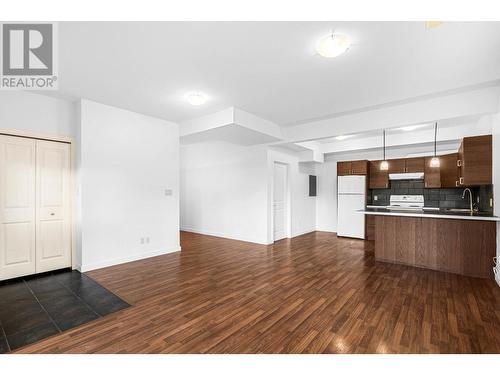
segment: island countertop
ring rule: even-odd
[[[376,215],[393,216],[410,217],[433,218],[468,220],[495,221],[500,221],[500,217],[499,217],[487,212],[475,212],[471,213],[467,212],[459,212],[442,209],[432,209],[414,210],[403,209],[401,210],[389,209],[385,207],[379,207],[369,206],[363,210],[357,211],[369,215]]]

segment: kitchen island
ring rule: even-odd
[[[375,256],[376,260],[455,273],[469,276],[485,278],[493,278],[493,258],[496,252],[496,223],[500,218],[488,213],[455,212],[448,210],[404,210],[398,211],[385,208],[367,208],[359,213],[375,216]]]

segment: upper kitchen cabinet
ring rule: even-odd
[[[459,186],[471,186],[488,185],[492,184],[492,135],[485,135],[483,136],[467,137],[463,139],[462,143],[459,150],[457,164],[459,168]]]
[[[371,189],[384,188],[388,188],[389,184],[388,175],[388,171],[384,171],[380,170],[380,165],[382,161],[370,161],[369,164],[370,165],[369,172],[369,188]]]
[[[358,160],[356,161],[349,161],[337,162],[337,176],[356,175],[368,175],[368,160]]]
[[[392,159],[388,160],[389,168],[389,173],[424,173],[424,157],[416,157],[415,158],[397,159]]]
[[[439,156],[440,162],[440,172],[441,188],[451,188],[455,187],[459,185],[459,169],[457,164],[458,160],[458,153],[452,153],[454,154],[443,155]]]
[[[337,162],[337,175],[340,176],[350,175],[351,169],[351,162],[349,161],[346,161],[342,162]]]
[[[395,173],[404,173],[405,171],[406,166],[405,165],[405,159],[390,159],[389,161],[388,159],[388,164],[389,168],[388,173],[392,174]]]
[[[431,167],[430,164],[432,157],[426,157],[424,160],[424,184],[425,188],[440,188],[442,187],[441,176],[441,172],[439,167]]]
[[[352,161],[351,164],[351,171],[353,175],[367,175],[368,173],[368,161],[366,160],[360,160],[358,161]]]
[[[406,158],[405,161],[405,172],[408,173],[422,173],[425,171],[424,162],[425,158],[423,157],[416,157],[412,158]]]

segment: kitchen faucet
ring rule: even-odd
[[[466,198],[465,197],[465,195],[467,191],[469,192],[470,204],[470,211],[472,214],[473,210],[473,204],[472,193],[470,189],[469,188],[465,188],[462,195],[462,199]]]

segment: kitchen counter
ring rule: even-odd
[[[357,211],[361,214],[369,215],[373,224],[375,259],[379,261],[401,264],[459,274],[468,276],[486,278],[493,278],[493,258],[496,252],[496,226],[500,218],[484,213],[460,213],[441,210],[401,211],[390,210],[386,208],[372,208],[368,207],[364,210]]]
[[[379,207],[369,206],[363,210],[358,211],[367,215],[377,215],[394,216],[413,217],[447,219],[471,220],[492,221],[500,221],[500,217],[494,215],[486,212],[475,212],[471,213],[467,212],[455,212],[443,209],[432,209],[432,208],[421,210],[401,210],[389,209],[385,207]]]

